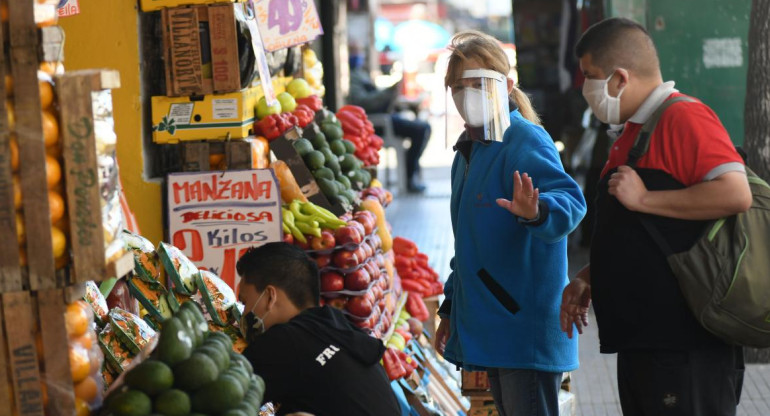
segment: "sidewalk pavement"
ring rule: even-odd
[[[449,274],[449,262],[453,254],[453,237],[449,212],[450,183],[449,178],[449,166],[424,168],[423,177],[429,187],[425,195],[397,195],[386,211],[388,219],[392,226],[394,235],[410,238],[429,256],[431,265],[443,279]],[[615,355],[599,354],[598,333],[592,314],[591,321],[580,339],[580,369],[572,373],[573,387],[577,400],[577,415],[590,416],[612,416],[621,415],[616,384],[616,370]],[[742,396],[737,415],[742,416],[770,416],[770,364],[747,364]],[[588,260],[587,251],[570,244],[570,277]]]

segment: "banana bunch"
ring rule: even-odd
[[[307,243],[306,235],[321,237],[321,228],[334,230],[347,224],[338,218],[331,212],[310,202],[303,202],[299,200],[294,200],[288,206],[284,205],[282,209],[283,229],[284,233],[291,234],[297,240],[303,243]]]

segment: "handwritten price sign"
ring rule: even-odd
[[[266,51],[273,51],[309,42],[320,36],[323,32],[313,0],[257,0],[254,5],[260,32]]]
[[[172,244],[184,252],[199,268],[211,271],[219,276],[235,290],[240,279],[235,270],[236,262],[248,248],[282,240],[282,223],[279,187],[272,168],[241,171],[183,173],[168,175],[168,188],[169,233]]]

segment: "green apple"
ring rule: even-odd
[[[292,112],[296,108],[297,104],[293,96],[287,92],[283,92],[277,95],[277,99],[281,106],[282,112]]]
[[[301,78],[295,78],[287,85],[287,89],[288,93],[292,95],[296,99],[305,98],[313,94],[309,84],[305,79]]]
[[[257,108],[257,118],[262,119],[269,115],[274,114],[280,114],[282,111],[281,103],[279,101],[275,101],[273,105],[269,106],[268,107],[266,99],[264,96],[258,101]]]

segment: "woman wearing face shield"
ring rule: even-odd
[[[569,338],[560,330],[559,313],[562,289],[567,285],[567,235],[575,229],[585,214],[586,207],[579,185],[565,173],[552,139],[540,125],[528,99],[507,76],[511,69],[507,57],[496,40],[482,33],[470,31],[453,36],[445,84],[465,124],[465,130],[454,145],[456,153],[452,167],[451,215],[455,240],[455,254],[450,264],[451,271],[444,288],[445,300],[438,311],[442,319],[436,335],[436,348],[449,361],[469,371],[487,371],[495,403],[501,415],[558,415],[558,393],[563,373],[578,368],[577,341]]]

